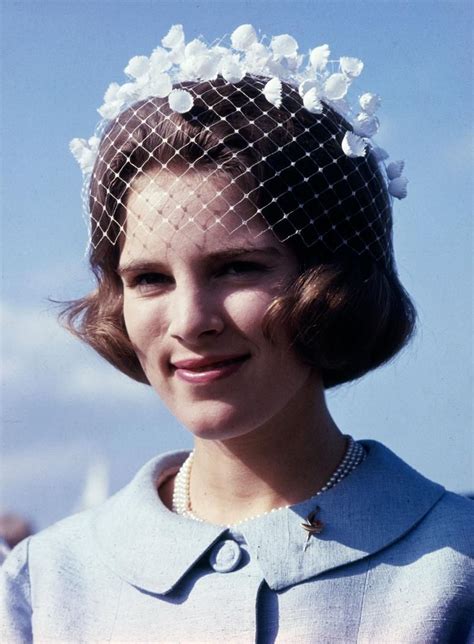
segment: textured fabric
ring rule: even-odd
[[[67,642],[368,642],[446,642],[461,643],[474,641],[474,565],[473,560],[474,504],[423,478],[378,442],[362,441],[369,453],[363,464],[337,486],[318,497],[228,529],[179,517],[168,510],[157,497],[156,485],[161,473],[180,466],[187,454],[183,452],[163,455],[146,464],[131,483],[99,508],[69,518],[20,544],[9,556],[1,570],[0,642],[58,641]],[[316,504],[321,508],[318,516],[324,523],[323,533],[311,537],[307,549],[303,550],[307,534],[300,525]]]

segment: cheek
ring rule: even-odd
[[[255,291],[245,291],[234,293],[225,298],[224,303],[225,314],[229,323],[231,323],[235,330],[239,330],[242,334],[254,337],[263,337],[262,328],[263,319],[273,299],[272,295],[268,293]]]
[[[144,301],[138,303],[130,297],[125,296],[123,309],[125,325],[131,342],[142,364],[151,346],[156,339],[162,337],[163,333],[163,312],[157,309],[156,303]]]

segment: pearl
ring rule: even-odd
[[[198,521],[203,522],[203,520],[192,512],[190,500],[190,476],[194,455],[194,451],[192,451],[179,470],[176,476],[175,480],[172,504],[172,510],[179,515]],[[345,454],[341,462],[329,479],[313,496],[318,496],[327,491],[339,483],[361,463],[365,460],[366,454],[365,450],[361,444],[354,441],[352,437],[347,437],[348,445]],[[255,519],[281,510],[288,509],[291,505],[287,505],[275,508],[261,514],[248,517],[228,527],[235,527],[251,519]]]

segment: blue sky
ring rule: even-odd
[[[69,300],[86,292],[91,285],[84,256],[87,235],[81,212],[81,174],[67,147],[71,137],[90,137],[99,118],[96,110],[110,81],[124,82],[123,69],[133,54],[149,54],[173,23],[183,23],[188,40],[201,34],[210,41],[248,22],[270,36],[288,32],[297,38],[301,51],[328,42],[334,54],[360,57],[366,65],[355,91],[374,91],[382,95],[381,128],[377,141],[396,159],[405,159],[410,197],[395,206],[395,241],[400,276],[419,309],[419,331],[413,343],[397,360],[360,381],[328,394],[329,405],[342,430],[357,437],[381,439],[420,471],[457,491],[473,490],[472,241],[472,10],[468,2],[255,0],[145,1],[3,1],[2,6],[2,269],[2,507],[26,513],[41,527],[73,510],[89,467],[98,460],[108,466],[112,491],[125,483],[142,463],[160,451],[191,445],[190,438],[149,389],[126,379],[58,328],[51,299]]]

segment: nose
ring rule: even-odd
[[[219,335],[224,327],[224,320],[222,307],[216,294],[210,289],[187,282],[176,286],[171,298],[169,313],[170,317],[169,332],[172,337],[188,344],[194,344],[207,336]]]

